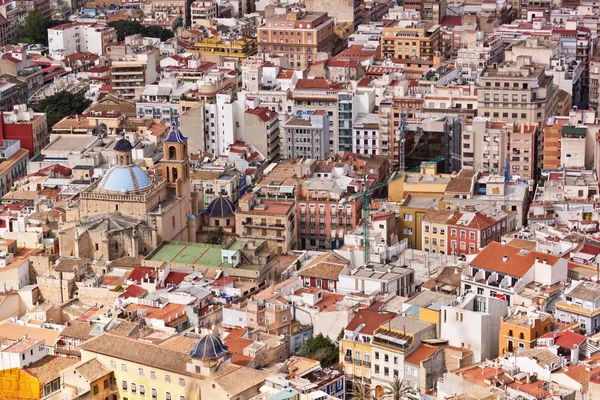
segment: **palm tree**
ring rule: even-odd
[[[371,394],[371,390],[364,384],[360,382],[355,382],[353,386],[354,386],[352,390],[350,392],[350,400],[372,400],[373,398]]]
[[[388,388],[385,397],[386,400],[403,400],[407,399],[409,394],[414,394],[413,388],[403,379],[401,380],[396,376],[390,384],[390,388]]]

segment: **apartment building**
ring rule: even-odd
[[[527,349],[531,349],[535,348],[537,339],[549,333],[552,329],[552,319],[549,314],[522,307],[517,307],[512,313],[501,320],[499,330],[499,348],[498,355],[503,356]]]
[[[361,113],[355,117],[353,124],[352,147],[352,153],[376,155],[387,154],[389,150],[389,137],[384,142],[379,129],[379,115],[376,113],[371,113],[367,114]]]
[[[218,6],[216,1],[212,0],[198,0],[191,3],[190,8],[191,23],[191,27],[202,26],[209,26],[216,17],[217,19],[218,11]]]
[[[463,32],[461,40],[461,47],[457,51],[455,66],[461,70],[461,77],[470,82],[477,82],[478,77],[486,67],[502,61],[503,51],[503,45],[502,38],[498,35],[490,35],[483,32],[475,31],[473,32]]]
[[[213,154],[221,154],[226,150],[228,146],[236,142],[236,140],[243,138],[243,116],[245,105],[244,101],[228,93],[220,92],[216,94],[216,101],[212,102],[208,102],[204,104],[204,124],[206,132],[206,148],[205,150]]]
[[[406,239],[408,248],[422,250],[423,238],[422,234],[423,218],[430,209],[437,209],[441,196],[437,195],[417,194],[408,194],[400,206],[399,231],[399,240]]]
[[[298,70],[303,70],[317,60],[317,53],[331,54],[334,42],[334,18],[329,16],[326,12],[311,12],[295,11],[282,15],[277,15],[267,20],[257,28],[257,34],[259,51],[268,54],[273,54],[287,57],[291,68]]]
[[[360,209],[361,203],[347,198],[347,189],[339,186],[334,179],[317,179],[306,179],[298,189],[298,194],[296,198],[296,219],[298,223],[298,248],[311,250],[322,249],[334,249],[342,247],[345,235],[353,231],[359,222],[361,215]]]
[[[395,317],[386,323],[381,324],[374,332],[371,348],[372,359],[371,364],[371,385],[377,393],[384,393],[390,386],[390,382],[397,378],[401,381],[406,378],[405,360],[416,351],[424,340],[437,338],[435,324],[410,317],[401,315]]]
[[[396,314],[386,312],[361,309],[356,312],[352,319],[344,329],[344,336],[340,343],[340,348],[343,356],[342,363],[347,382],[369,384],[371,383],[372,373],[372,368],[375,361],[372,346],[374,339],[374,333],[380,326],[385,324],[394,318]]]
[[[0,141],[5,140],[15,140],[20,142],[21,148],[27,150],[30,158],[39,153],[49,142],[49,134],[47,124],[46,114],[34,112],[32,109],[28,109],[25,103],[20,105],[15,105],[12,111],[2,113],[3,118],[0,121]]]
[[[404,59],[434,60],[434,57],[438,57],[441,47],[440,26],[432,21],[411,22],[408,24],[403,21],[396,21],[388,26],[384,27],[382,37],[382,56]]]
[[[281,201],[271,201],[262,199],[258,201],[256,194],[251,193],[247,193],[239,200],[239,208],[236,213],[236,232],[242,236],[248,238],[267,241],[269,248],[275,251],[279,254],[285,254],[296,247],[297,240],[296,217],[296,213],[294,203]]]
[[[112,69],[111,82],[113,93],[118,96],[130,100],[135,100],[139,99],[144,90],[146,85],[155,83],[157,79],[156,58],[157,54],[157,50],[149,50],[138,54],[121,58],[113,61],[111,67]]]
[[[531,56],[519,56],[515,62],[506,62],[496,67],[486,67],[480,78],[480,86],[478,90],[478,115],[510,122],[515,121],[537,124],[543,122],[547,117],[555,115],[557,110],[558,92],[551,76],[545,75],[544,66],[537,64],[531,64]]]
[[[329,121],[328,114],[323,110],[317,110],[310,114],[300,115],[295,115],[285,122],[283,126],[283,135],[282,139],[283,147],[283,154],[284,158],[305,158],[323,160],[329,156],[330,150],[330,140]]]
[[[543,253],[501,244],[497,242],[491,242],[470,262],[468,267],[463,270],[461,283],[463,294],[468,290],[479,295],[502,298],[510,305],[515,304],[515,297],[529,284],[535,284],[541,286],[549,286],[561,282],[566,282],[567,272],[567,260]]]
[[[0,196],[3,196],[9,192],[16,181],[27,174],[27,166],[29,159],[29,151],[20,147],[20,142],[17,140],[8,140],[4,139],[0,144],[0,157],[3,161],[0,162]]]
[[[265,107],[248,108],[244,114],[244,140],[250,143],[253,143],[256,148],[262,155],[266,157],[269,163],[278,162],[281,156],[280,151],[280,143],[281,139],[280,130],[279,114]]]
[[[48,29],[48,41],[50,56],[56,59],[63,59],[68,56],[80,52],[89,52],[98,55],[102,55],[106,53],[107,47],[117,44],[117,34],[115,29],[103,24],[99,24],[67,23]]]
[[[505,300],[495,297],[484,296],[474,293],[467,293],[453,301],[451,305],[442,306],[442,314],[440,326],[440,337],[448,340],[449,345],[462,348],[466,348],[473,351],[474,362],[497,358],[498,354],[498,347],[500,320],[508,314],[508,304]]]
[[[257,48],[255,39],[243,36],[236,35],[230,36],[223,35],[218,37],[205,37],[200,41],[195,43],[193,47],[189,51],[198,54],[202,61],[214,62],[220,64],[226,59],[236,59],[240,61],[257,53]]]
[[[421,247],[423,251],[433,253],[446,254],[447,250],[447,233],[446,233],[448,221],[453,217],[455,211],[447,210],[442,210],[430,209],[423,217],[421,230],[423,233],[423,237]]]
[[[447,231],[447,254],[462,255],[473,253],[486,246],[493,241],[499,242],[504,235],[513,230],[509,222],[509,214],[493,207],[489,207],[478,211],[456,211],[447,222],[446,233]]]
[[[436,24],[440,24],[446,15],[447,4],[447,0],[422,0],[422,6],[421,15],[424,20],[431,20]]]
[[[592,335],[600,331],[600,284],[593,282],[580,281],[574,280],[571,284],[565,291],[561,299],[556,304],[555,318],[566,323],[578,323],[580,328],[587,335]]]
[[[600,85],[600,58],[595,57],[590,59],[590,79],[588,97],[589,95],[589,108],[596,110],[598,106],[600,99],[600,93],[599,89]]]

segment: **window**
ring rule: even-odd
[[[126,373],[127,369],[126,364],[122,363],[121,366],[121,371],[125,371]]]
[[[378,360],[379,360],[379,352],[375,352],[375,359]]]
[[[384,367],[384,376],[389,376],[389,369],[388,367]]]
[[[424,227],[424,231],[427,232],[429,232],[429,225],[425,225]]]
[[[170,375],[165,375],[165,382],[171,382]]]
[[[145,387],[142,385],[140,385],[140,391],[139,389],[140,396],[145,396]]]
[[[141,368],[139,368],[139,376],[144,376],[144,370]]]
[[[136,393],[136,384],[132,382],[131,385],[131,391],[132,393]]]
[[[375,364],[374,366],[374,370],[375,374],[379,374],[380,372],[380,370],[379,365]]]
[[[387,354],[384,355],[384,360],[385,362],[389,362],[389,355]]]
[[[122,383],[122,388],[123,390],[127,390],[127,381],[123,380]]]
[[[94,385],[93,388],[93,394],[97,394],[99,393],[99,389],[98,385]]]
[[[157,398],[157,390],[154,388],[153,387],[151,391],[152,395],[152,398],[155,399]]]
[[[116,362],[114,361],[110,361],[110,364],[111,368],[115,369],[116,367]]]
[[[106,389],[109,387],[109,383],[108,379],[107,379],[103,381],[103,388]]]
[[[185,386],[185,380],[181,378],[179,380],[179,386]]]
[[[396,356],[394,356],[394,365],[397,365],[398,363],[398,357]]]
[[[156,375],[155,371],[150,371],[150,378],[152,379],[156,379]]]

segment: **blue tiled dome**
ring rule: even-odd
[[[208,206],[204,213],[206,216],[220,218],[233,216],[235,213],[235,205],[230,199],[225,197],[219,196],[212,201]]]
[[[223,343],[220,338],[213,334],[208,334],[203,337],[198,341],[196,343],[194,347],[190,352],[190,356],[197,359],[204,360],[211,360],[219,358],[223,356],[227,353],[228,348]]]
[[[143,189],[152,185],[151,181],[146,172],[136,165],[132,165],[128,166],[115,166],[108,170],[101,182],[100,187],[105,190],[112,191],[118,191],[123,193]]]
[[[128,139],[122,138],[115,144],[114,149],[116,151],[130,151],[134,148],[133,147],[129,141]]]

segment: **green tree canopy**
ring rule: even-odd
[[[25,19],[24,24],[20,26],[20,41],[33,44],[40,43],[48,46],[48,40],[47,23],[40,12],[36,10],[29,13]]]
[[[170,30],[164,29],[158,26],[151,26],[145,27],[138,21],[121,20],[110,22],[108,25],[114,28],[117,32],[118,41],[123,41],[125,37],[136,34],[140,34],[145,37],[159,38],[163,41],[174,37],[174,33]]]
[[[219,227],[211,231],[207,234],[207,242],[210,244],[221,244],[224,232],[223,227],[219,226]]]
[[[339,361],[339,353],[338,346],[327,337],[323,336],[321,333],[316,336],[309,339],[299,348],[298,353],[299,356],[308,358],[319,361],[323,367],[329,367]]]
[[[42,112],[46,113],[49,130],[59,121],[63,118],[70,115],[83,113],[86,108],[90,106],[91,102],[90,100],[86,99],[83,93],[76,93],[76,94],[66,91],[61,91],[42,100],[36,109]]]

